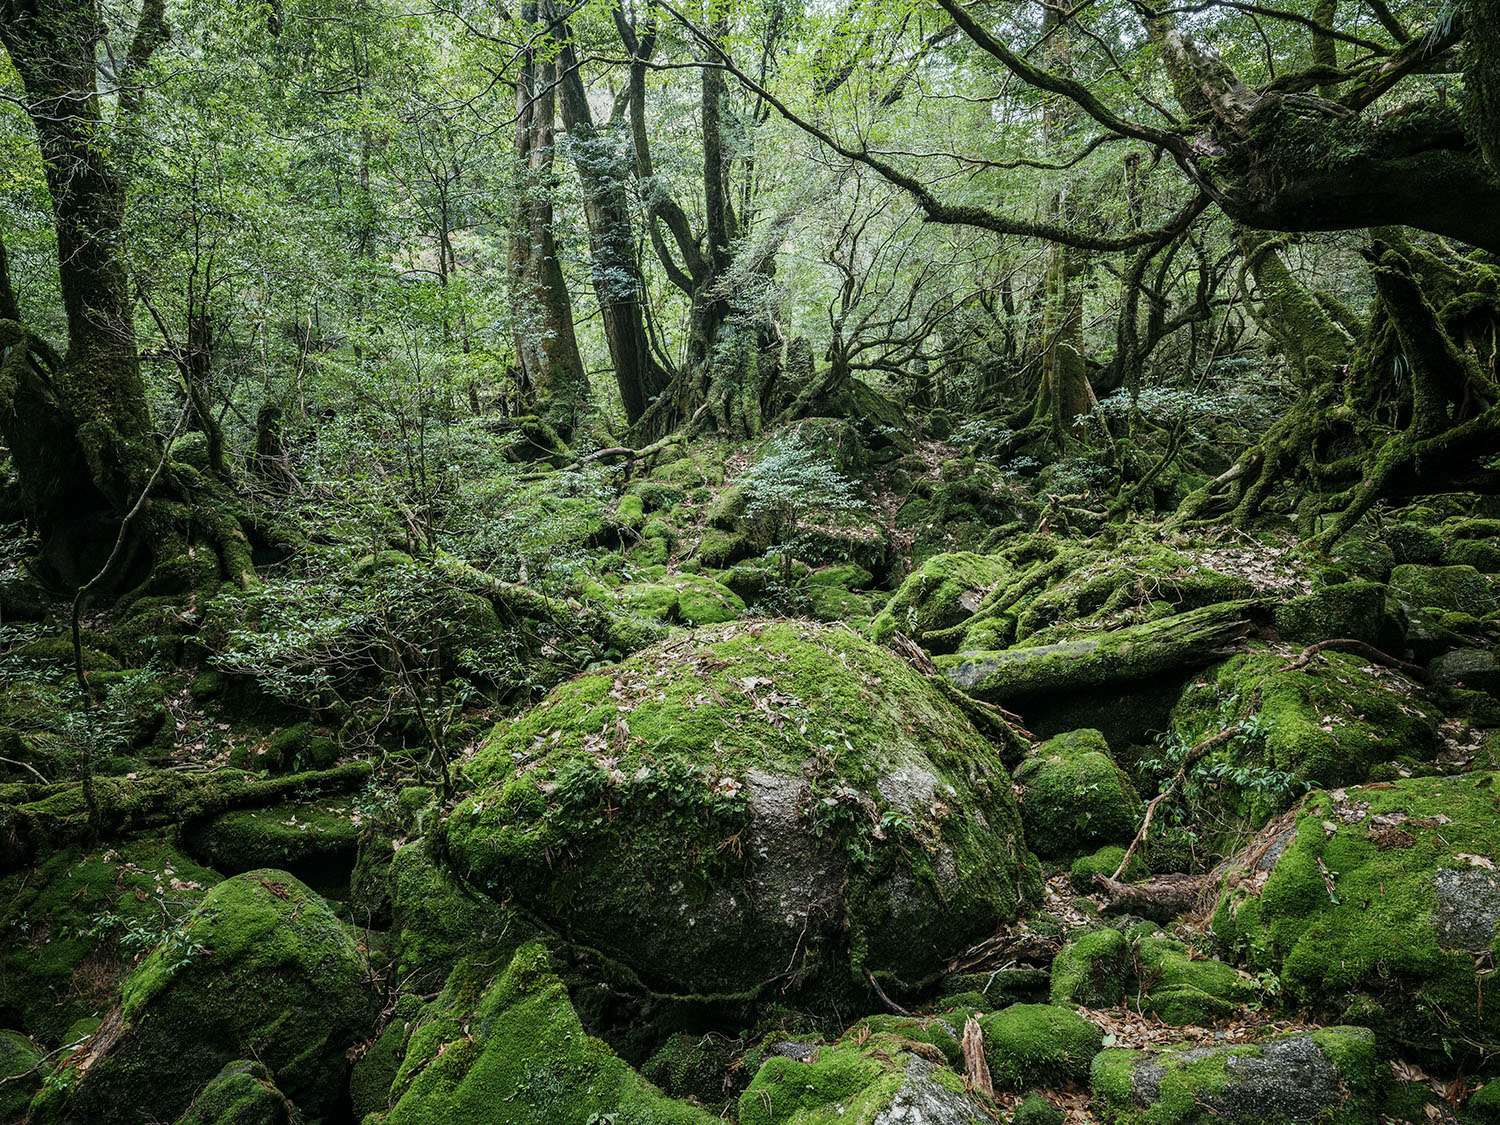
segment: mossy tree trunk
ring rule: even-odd
[[[691,301],[686,361],[636,425],[643,437],[659,437],[684,424],[703,419],[703,424],[738,437],[757,437],[763,428],[763,410],[779,371],[779,333],[766,314],[734,300],[728,278],[736,263],[736,244],[745,233],[743,215],[736,212],[730,184],[734,155],[726,151],[722,114],[728,101],[724,69],[714,65],[702,66],[699,91],[704,229],[696,234],[683,207],[655,176],[644,116],[644,75],[657,41],[653,30],[641,36],[617,9],[616,25],[632,60],[631,111],[636,170],[647,196],[647,221],[653,247],[669,281]],[[709,34],[720,40],[728,36],[727,11],[716,9]],[[765,54],[774,52],[775,27],[766,33]],[[774,269],[769,256],[754,272],[766,276]]]
[[[117,116],[104,120],[96,75],[96,53],[106,32],[94,0],[41,0],[0,4],[0,39],[23,82],[26,109],[35,129],[56,225],[59,273],[69,339],[62,355],[13,317],[0,322],[0,430],[21,478],[22,498],[43,542],[37,572],[57,585],[73,589],[94,579],[112,558],[108,577],[93,584],[96,593],[116,592],[143,584],[162,560],[185,554],[195,529],[211,542],[227,573],[242,583],[253,579],[248,542],[222,497],[206,486],[199,497],[185,478],[172,471],[157,473],[164,456],[150,416],[139,359],[129,280],[121,257],[127,183],[111,156],[127,144],[140,97],[138,75],[167,35],[163,0],[145,0],[124,59],[115,68]],[[152,477],[160,480],[150,505],[141,502]],[[19,313],[12,295],[3,301],[9,317]],[[126,515],[139,505],[139,517],[127,523]]]
[[[547,421],[564,442],[571,438],[577,418],[589,402],[590,388],[576,342],[570,296],[558,257],[553,231],[553,207],[557,64],[532,46],[526,50],[516,82],[515,199],[509,260],[510,286],[524,403]],[[534,3],[523,6],[522,22],[535,25],[539,19],[538,6]]]
[[[628,109],[632,123],[644,131],[645,65],[637,59],[654,51],[654,33],[637,42],[633,36],[626,43],[632,62],[627,105],[617,102],[615,115],[603,127],[595,123],[566,21],[547,4],[543,7],[560,46],[558,65],[559,109],[570,138],[569,153],[583,189],[585,215],[589,230],[593,288],[599,301],[605,334],[627,420],[633,426],[670,379],[653,352],[646,322],[646,284],[637,255],[637,237],[626,187],[631,170],[630,140],[622,134],[617,116]],[[629,31],[617,9],[616,20]]]

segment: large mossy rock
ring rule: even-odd
[[[716,627],[654,646],[618,666],[580,677],[556,689],[543,704],[499,729],[464,769],[472,793],[443,822],[444,847],[456,872],[473,887],[524,909],[631,968],[654,989],[678,994],[743,996],[840,961],[909,986],[939,974],[945,959],[1013,917],[1038,888],[1038,868],[1024,848],[1010,779],[997,753],[942,691],[902,660],[844,630],[789,620]]]
[[[1500,818],[1499,773],[1413,779],[1312,793],[1299,811],[1271,823],[1228,876],[1212,922],[1216,939],[1255,969],[1276,972],[1290,999],[1327,1015],[1372,1026],[1408,1056],[1428,1059],[1500,1052],[1500,1009],[1486,998],[1487,963],[1500,939]]]
[[[1430,760],[1437,748],[1439,714],[1416,683],[1353,652],[1323,651],[1301,668],[1293,668],[1295,652],[1243,653],[1209,669],[1186,689],[1172,715],[1171,732],[1182,745],[1191,747],[1235,724],[1250,719],[1246,734],[1209,753],[1198,770],[1222,764],[1218,799],[1245,812],[1277,811],[1309,787],[1363,782],[1376,764],[1396,760],[1410,765]],[[1249,769],[1246,785],[1235,785],[1236,769]]]
[[[1246,1046],[1179,1046],[1150,1051],[1107,1049],[1094,1058],[1091,1076],[1093,1107],[1109,1125],[1294,1125],[1315,1122],[1331,1125],[1373,1125],[1380,1105],[1381,1073],[1372,1033],[1362,1027],[1328,1027],[1309,1032],[1297,1032]]]
[[[41,1061],[43,1053],[29,1038],[15,1031],[0,1030],[0,1123],[10,1125],[23,1119],[32,1096],[43,1080]]]
[[[716,1119],[697,1107],[672,1101],[642,1078],[604,1044],[586,1034],[544,947],[536,941],[522,945],[500,975],[468,961],[457,966],[440,995],[423,1011],[406,1044],[405,1056],[389,1092],[390,1109],[366,1119],[374,1125],[448,1125],[459,1122],[488,1125],[599,1125],[604,1122],[639,1122],[654,1125],[711,1125]]]
[[[1073,857],[1096,849],[1102,844],[1130,842],[1139,826],[1144,806],[1129,778],[1117,765],[1102,734],[1095,730],[1081,730],[1059,735],[1042,744],[1034,755],[1021,764],[1015,772],[1027,845],[1039,855],[1050,857]]]
[[[1033,1086],[1063,1085],[1087,1078],[1091,1061],[1101,1047],[1102,1033],[1094,1024],[1071,1008],[1046,1004],[1014,1004],[981,1020],[987,1061],[995,1089],[1021,1092]]]
[[[920,1054],[914,1050],[927,1044],[890,1033],[878,1032],[866,1035],[848,1035],[836,1044],[781,1044],[779,1053],[767,1059],[738,1101],[738,1125],[987,1125],[994,1120],[992,1109],[967,1092],[958,1074],[927,1055],[936,1053],[932,1048]]]
[[[664,577],[658,581],[626,585],[616,590],[616,596],[625,608],[641,617],[672,624],[698,625],[717,624],[734,619],[744,613],[745,605],[738,595],[708,575],[676,574]]]
[[[195,1094],[230,1062],[250,1056],[262,1063],[309,1123],[337,1119],[345,1097],[345,1051],[372,1028],[379,1008],[367,962],[352,936],[324,901],[288,873],[269,869],[246,873],[218,884],[178,930],[146,958],[124,984],[119,1005],[32,1104],[34,1124],[112,1120],[122,1124],[175,1120],[186,1111]]]

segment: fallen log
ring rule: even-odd
[[[137,778],[97,777],[92,780],[98,820],[92,824],[83,783],[7,786],[4,803],[0,803],[0,873],[11,872],[33,861],[39,854],[90,840],[111,840],[141,832],[168,828],[177,829],[232,810],[265,806],[313,791],[346,792],[363,786],[372,773],[371,763],[359,761],[328,769],[266,779],[247,771],[228,769],[199,772],[159,771]]]
[[[1050,694],[1082,691],[1149,680],[1168,674],[1193,671],[1234,653],[1256,626],[1254,619],[1258,603],[1251,600],[1215,604],[1151,622],[1051,644],[936,657],[934,661],[956,687],[977,699],[1009,707]]]
[[[1094,879],[1104,896],[1103,912],[1113,914],[1129,914],[1160,922],[1168,922],[1180,915],[1197,909],[1206,890],[1217,882],[1213,875],[1167,874],[1138,883],[1126,884],[1101,874],[1095,874]]]

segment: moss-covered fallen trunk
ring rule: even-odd
[[[1256,602],[1238,601],[1212,605],[1155,621],[1057,643],[936,657],[935,662],[958,688],[984,701],[1017,707],[1038,697],[1145,681],[1165,675],[1194,670],[1230,655],[1254,627]]]
[[[0,873],[13,871],[47,852],[88,840],[120,838],[129,834],[185,825],[235,809],[263,806],[313,791],[346,792],[361,786],[371,777],[372,767],[369,762],[353,762],[332,769],[264,779],[246,771],[228,769],[199,773],[160,771],[134,778],[104,777],[92,779],[95,809],[91,811],[84,785],[79,782],[49,785],[12,785],[0,792]]]

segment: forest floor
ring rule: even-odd
[[[81,654],[92,697],[78,697],[68,608],[31,586],[15,550],[0,574],[0,1028],[0,1121],[481,1123],[1084,1123],[1500,1121],[1500,1006],[1486,1001],[1500,939],[1500,497],[1470,493],[1412,496],[1379,507],[1323,555],[1271,518],[1255,533],[1108,516],[1090,494],[1051,495],[955,438],[918,440],[841,420],[810,419],[740,448],[706,440],[608,468],[528,468],[522,509],[495,536],[531,537],[547,548],[508,570],[414,526],[421,514],[324,528],[301,555],[262,565],[259,586],[185,598],[145,593],[83,617]],[[1164,480],[1163,508],[1198,482]]]

